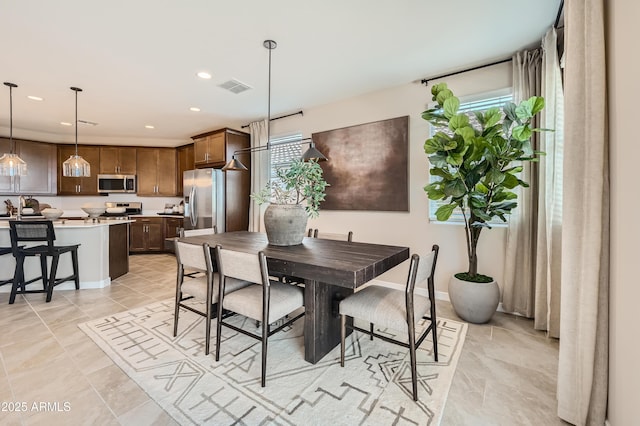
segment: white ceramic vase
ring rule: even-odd
[[[450,300],[457,315],[464,320],[473,323],[480,324],[488,322],[496,311],[500,298],[500,292],[498,284],[494,281],[487,283],[480,283],[465,281],[452,276],[449,283],[448,290]]]

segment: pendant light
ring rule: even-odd
[[[248,168],[235,156],[242,153],[251,153],[271,149],[270,133],[271,111],[271,57],[272,53],[271,51],[277,47],[277,43],[273,40],[265,40],[262,45],[269,51],[268,72],[268,103],[267,126],[267,145],[248,148],[244,148],[234,151],[232,158],[222,169],[224,171],[230,170],[243,171],[248,171]],[[321,161],[325,161],[327,160],[325,156],[315,148],[313,141],[310,141],[310,148],[302,155],[301,159],[304,161],[312,160]],[[294,141],[290,142],[285,142],[285,144],[290,143],[300,143],[300,141]]]
[[[12,132],[12,89],[18,87],[16,84],[8,82],[4,82],[4,85],[8,86],[10,90],[10,152],[3,155],[0,159],[0,176],[22,176],[27,174],[27,165],[14,151],[15,149]]]
[[[78,109],[77,102],[78,92],[82,92],[82,88],[73,87],[69,88],[75,92],[75,155],[71,155],[63,164],[63,176],[68,177],[90,177],[90,164],[80,156],[78,154]]]

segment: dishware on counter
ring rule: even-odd
[[[51,220],[55,220],[61,217],[64,212],[63,210],[55,208],[45,208],[40,212],[46,219]]]
[[[83,207],[85,206],[81,207],[81,208],[84,212],[88,214],[90,218],[96,218],[105,213],[106,209],[104,206],[100,207]]]

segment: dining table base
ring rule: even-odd
[[[304,296],[305,308],[304,331],[305,361],[315,364],[339,344],[341,339],[340,332],[341,328],[340,323],[339,304],[341,300],[354,293],[353,289],[306,279]],[[351,333],[351,329],[347,328],[347,334]],[[353,319],[348,318],[349,326]]]

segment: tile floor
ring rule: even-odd
[[[8,305],[8,293],[0,293],[0,425],[171,425],[176,423],[108,358],[76,325],[82,322],[175,296],[175,259],[168,255],[138,255],[131,257],[130,273],[114,281],[110,287],[104,289],[55,292],[52,302],[45,304],[43,293],[17,297],[15,305]],[[555,415],[556,407],[555,398],[558,342],[533,329],[531,320],[497,313],[489,324],[470,326],[443,416],[441,425],[564,425]],[[439,316],[458,319],[448,302],[438,301]]]

